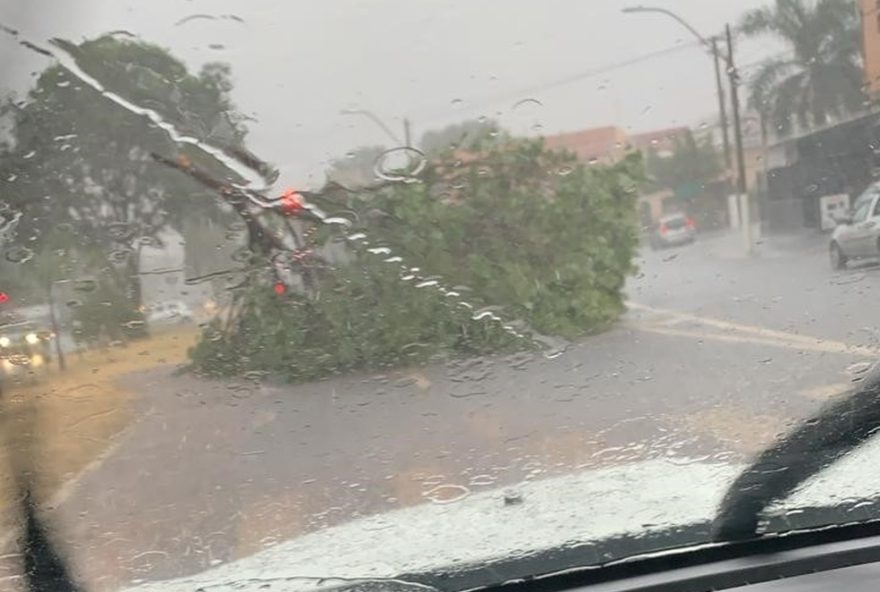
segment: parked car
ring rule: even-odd
[[[193,322],[193,314],[188,305],[180,301],[168,301],[170,302],[158,303],[149,307],[147,311],[146,320],[149,325],[168,325]]]
[[[661,218],[658,222],[651,230],[649,237],[649,243],[652,249],[655,249],[693,243],[696,239],[696,227],[694,221],[689,217],[684,214],[673,214]]]
[[[844,216],[837,215],[837,225],[832,234],[829,247],[830,262],[833,269],[837,270],[844,269],[850,260],[880,257],[880,183],[874,183],[862,195],[857,198],[851,210]]]

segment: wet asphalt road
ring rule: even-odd
[[[112,589],[123,583],[180,576],[252,553],[272,543],[364,515],[493,487],[512,486],[524,480],[658,456],[742,460],[846,387],[854,364],[873,359],[880,324],[880,309],[871,304],[880,286],[880,268],[867,266],[835,274],[830,271],[821,237],[802,236],[763,241],[755,258],[741,258],[730,237],[714,237],[680,250],[644,253],[641,274],[627,288],[632,309],[616,329],[574,345],[553,360],[521,356],[464,362],[389,374],[349,377],[296,387],[200,381],[165,368],[130,377],[125,386],[138,391],[138,422],[123,434],[108,455],[75,481],[52,516],[79,573],[95,590]]]

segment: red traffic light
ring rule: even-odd
[[[4,304],[8,302],[9,302],[10,298],[8,294],[4,292],[0,292],[0,304]]]

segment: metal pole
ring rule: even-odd
[[[370,111],[362,109],[347,109],[339,112],[344,115],[361,115],[368,118],[384,131],[387,136],[393,140],[396,146],[401,146],[401,141],[395,133],[376,115]]]
[[[737,163],[737,187],[740,204],[740,212],[744,246],[747,254],[752,253],[751,224],[749,209],[745,161],[738,91],[739,75],[735,66],[733,40],[729,23],[725,28],[728,51],[728,57],[727,61],[733,116],[733,121]]]
[[[405,147],[409,148],[412,146],[411,133],[411,126],[409,118],[404,118],[403,121],[404,131]]]
[[[63,349],[61,345],[61,335],[58,324],[55,309],[55,305],[53,291],[54,282],[50,280],[48,284],[48,292],[49,304],[50,320],[54,337],[56,353],[58,360],[59,370],[64,371],[66,370],[66,362],[64,356]]]
[[[714,65],[717,92],[719,107],[720,124],[722,133],[725,163],[728,171],[732,168],[732,162],[727,115],[726,100],[722,81],[721,68],[721,56],[718,47],[717,38],[713,37],[711,43]]]

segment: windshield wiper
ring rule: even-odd
[[[828,467],[875,435],[880,429],[880,365],[871,370],[850,394],[824,408],[817,414],[801,423],[792,431],[763,452],[740,475],[728,489],[712,525],[712,538],[719,542],[749,539],[756,536],[762,512],[773,502],[783,499],[808,479]]]

